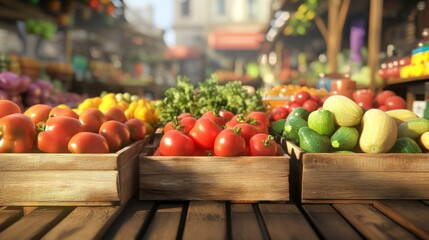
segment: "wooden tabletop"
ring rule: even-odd
[[[390,200],[368,203],[306,204],[299,206],[293,203],[260,203],[256,204],[242,203],[194,201],[188,202],[160,202],[140,201],[133,199],[125,207],[43,207],[35,208],[25,214],[22,207],[0,207],[0,239],[140,239],[278,239],[417,239],[429,239],[429,202],[421,201],[402,201]]]

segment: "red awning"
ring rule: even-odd
[[[262,41],[264,40],[264,34],[257,32],[212,32],[209,36],[209,46],[217,50],[258,50]]]
[[[169,48],[164,52],[164,58],[167,59],[172,59],[170,58],[177,59],[181,59],[198,58],[201,54],[199,50],[197,49],[185,46],[177,46]]]

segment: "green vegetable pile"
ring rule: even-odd
[[[159,116],[162,123],[167,123],[182,113],[190,112],[195,117],[199,117],[204,113],[208,111],[213,111],[217,113],[222,109],[230,111],[235,114],[246,113],[253,111],[264,111],[265,109],[262,102],[262,91],[258,90],[255,94],[251,95],[248,92],[242,85],[240,81],[232,81],[223,85],[219,84],[217,79],[213,77],[202,82],[196,87],[192,85],[187,77],[178,77],[177,82],[177,86],[169,89],[165,93],[165,98],[161,101],[159,101],[156,107],[159,109]]]

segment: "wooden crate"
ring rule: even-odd
[[[156,141],[152,144],[146,146],[144,152],[140,155],[139,172],[139,196],[140,200],[225,200],[249,202],[264,201],[285,201],[289,200],[289,157],[279,145],[279,152],[279,156],[265,157],[252,157],[248,156],[234,157],[220,157],[216,156],[204,157],[181,157],[151,156],[158,144]]]
[[[419,154],[400,154],[394,153],[372,154],[361,153],[351,154],[321,153],[307,153],[291,142],[282,140],[282,145],[291,156],[291,185],[299,186],[295,188],[291,188],[291,195],[295,200],[305,203],[342,202],[370,202],[374,200],[387,199],[407,199],[422,200],[429,199],[429,154],[425,153]]]
[[[147,139],[135,142],[115,153],[103,154],[52,154],[38,153],[12,154],[0,154],[0,206],[92,206],[119,205],[127,202],[137,189],[138,179],[138,157]]]

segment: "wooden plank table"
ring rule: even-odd
[[[0,207],[0,239],[135,239],[319,239],[429,239],[429,205],[427,201],[408,200],[404,201],[390,200],[376,201],[368,203],[304,204],[300,206],[291,202],[281,203],[237,203],[213,201],[197,201],[165,202],[139,201],[135,197],[127,205],[120,207],[43,207],[37,208],[27,214],[22,207]]]

